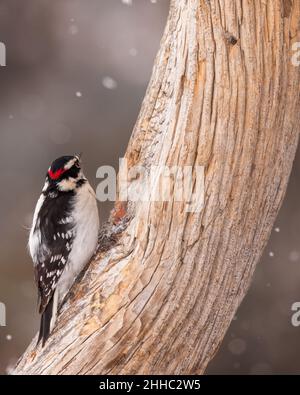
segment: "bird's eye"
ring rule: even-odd
[[[77,162],[76,160],[75,165],[77,168],[80,168],[80,164],[78,160]]]

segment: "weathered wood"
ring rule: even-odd
[[[166,28],[145,99],[126,154],[130,167],[137,164],[149,168],[154,165],[205,165],[205,199],[202,213],[185,213],[182,203],[131,203],[126,207],[118,204],[103,248],[94,259],[69,301],[63,306],[57,328],[45,348],[36,350],[33,342],[14,370],[14,374],[161,374],[202,373],[218,348],[235,313],[250,284],[253,272],[269,237],[276,216],[284,196],[298,141],[300,105],[299,98],[300,68],[291,64],[293,42],[300,41],[300,2],[277,0],[173,0]]]

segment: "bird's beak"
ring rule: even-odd
[[[82,153],[82,152],[78,154],[73,155],[78,159],[81,163]]]

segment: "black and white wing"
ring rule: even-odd
[[[60,278],[68,263],[69,256],[75,236],[74,221],[71,214],[74,197],[72,192],[59,195],[49,194],[45,196],[37,215],[32,237],[39,241],[35,242],[36,250],[33,259],[35,263],[35,277],[39,291],[40,305],[39,310],[42,314],[51,300],[55,291]]]

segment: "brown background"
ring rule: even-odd
[[[36,293],[31,263],[26,246],[32,212],[41,188],[46,170],[53,159],[61,155],[83,151],[86,173],[92,184],[97,186],[96,169],[102,165],[117,165],[119,157],[123,155],[143,98],[168,11],[169,0],[132,0],[132,5],[123,4],[121,0],[2,0],[0,6],[0,40],[7,46],[7,67],[0,68],[0,181],[0,219],[0,301],[7,306],[7,327],[0,327],[0,373],[5,373],[23,351],[37,329]],[[300,208],[298,203],[300,164],[300,155],[298,154],[285,201],[271,238],[254,278],[250,291],[239,310],[218,354],[208,369],[209,374],[294,373],[300,373],[300,327],[296,328],[291,325],[291,305],[300,299]],[[108,204],[100,204],[102,221],[107,214]],[[113,89],[109,89],[102,84],[109,77],[113,79]],[[77,97],[76,92],[81,92],[83,96]]]

